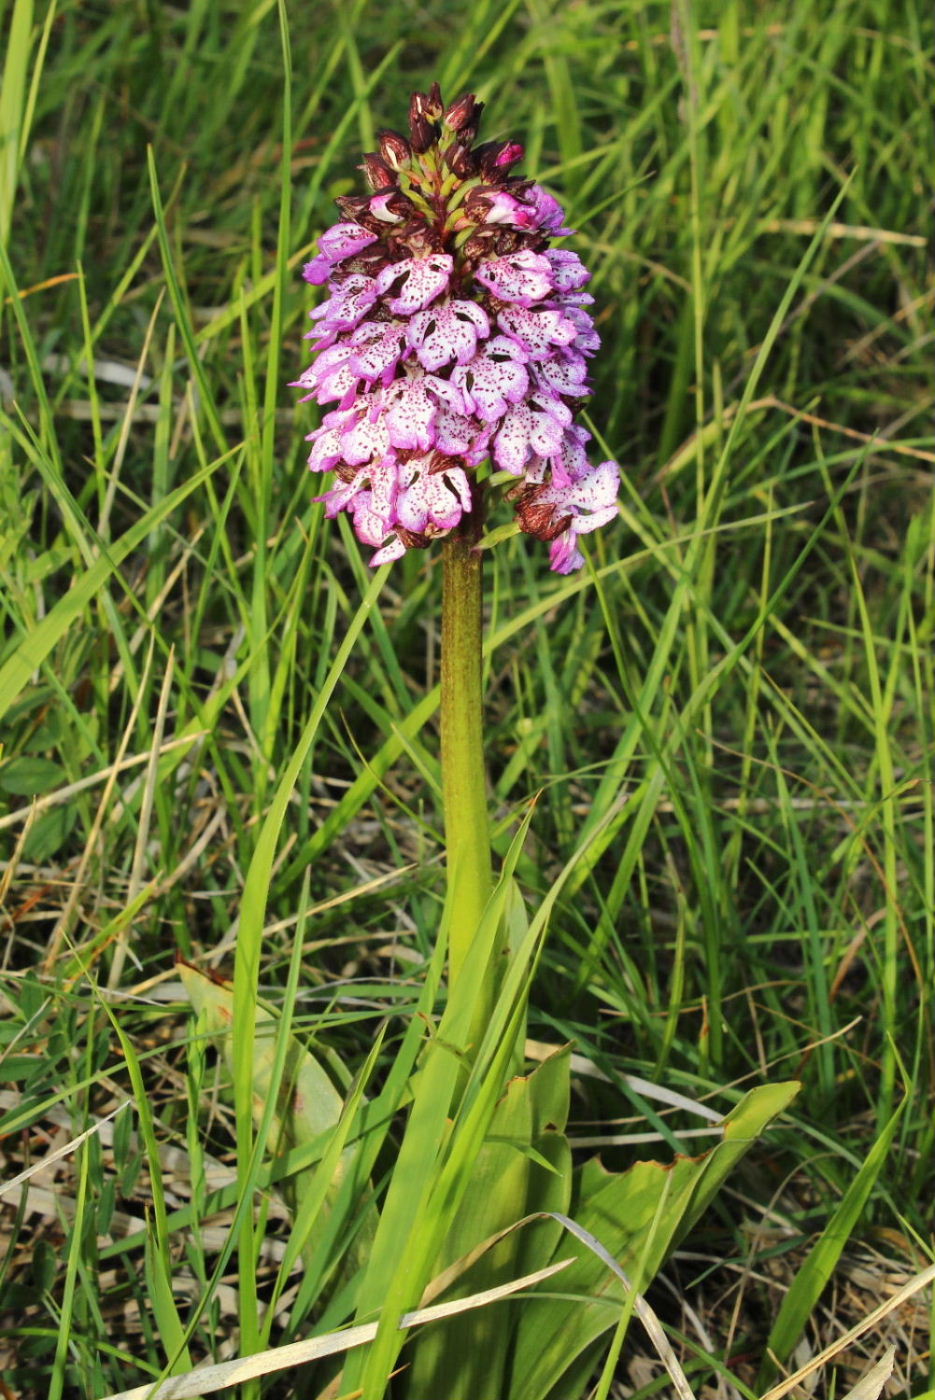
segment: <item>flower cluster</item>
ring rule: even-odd
[[[508,173],[524,153],[515,142],[475,144],[482,106],[468,93],[445,110],[437,84],[411,98],[409,140],[391,130],[379,133],[379,152],[365,156],[363,170],[372,193],[337,200],[343,219],[319,238],[319,254],[303,270],[308,282],[328,287],[329,298],[312,312],[315,360],[297,382],[320,405],[336,403],[312,435],[311,469],[334,472],[337,481],[322,499],[329,517],[347,509],[361,541],[376,548],[371,564],[385,563],[450,532],[475,506],[474,470],[486,459],[518,480],[509,492],[522,530],[551,543],[551,568],[565,574],[583,564],[577,538],[615,517],[619,472],[614,461],[592,467],[584,450],[590,435],[572,419],[588,390],[588,359],[599,347],[584,288],[591,275],[574,252],[549,245],[569,232],[559,203],[540,186]]]

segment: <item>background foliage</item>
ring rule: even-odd
[[[622,1119],[679,1147],[682,1119],[661,1116],[622,1076],[643,1075],[726,1110],[744,1087],[775,1077],[804,1079],[793,1117],[755,1153],[732,1203],[706,1218],[673,1274],[686,1294],[708,1275],[709,1326],[683,1343],[700,1385],[723,1367],[750,1381],[786,1282],[868,1160],[867,1190],[832,1249],[878,1250],[880,1277],[912,1273],[930,1257],[935,1075],[935,822],[932,791],[935,580],[931,350],[932,21],[916,0],[807,6],[528,0],[290,6],[291,86],[287,85],[275,4],[62,3],[0,6],[8,56],[0,112],[0,232],[5,238],[0,437],[1,705],[0,884],[3,925],[3,1148],[13,1175],[130,1096],[135,1106],[5,1200],[0,1284],[8,1382],[16,1394],[107,1393],[166,1360],[151,1302],[174,1288],[183,1313],[201,1293],[219,1247],[208,1191],[233,1151],[222,1064],[188,1018],[173,958],[229,969],[259,826],[349,627],[358,627],[283,822],[262,913],[261,991],[280,1005],[303,906],[293,1028],[353,1073],[388,1016],[380,1077],[414,1011],[440,908],[436,703],[438,578],[430,553],[394,566],[370,615],[360,615],[368,568],[347,531],[323,523],[303,461],[314,408],[293,406],[309,293],[296,274],[380,125],[401,125],[410,89],[438,77],[449,95],[469,86],[488,102],[486,134],[525,140],[528,169],[562,196],[593,278],[605,351],[596,365],[592,424],[626,475],[621,523],[593,537],[593,571],[569,581],[547,576],[536,544],[512,539],[489,554],[489,756],[501,858],[529,798],[540,794],[518,875],[534,906],[586,832],[628,797],[558,902],[533,998],[530,1036],[556,1045],[569,1038],[605,1078],[582,1077],[572,1102],[571,1137],[616,1168],[659,1148],[634,1147]],[[162,1185],[168,1208],[191,1211],[138,1271],[144,1210]],[[231,1294],[220,1291],[194,1333],[192,1357],[223,1351],[233,1333]],[[902,1381],[932,1386],[909,1329]],[[823,1326],[815,1296],[788,1336]],[[871,1151],[906,1096],[886,1152]]]

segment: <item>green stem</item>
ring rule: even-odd
[[[449,941],[449,996],[455,996],[460,974],[492,888],[492,877],[483,740],[482,649],[482,554],[473,548],[480,531],[480,510],[476,510],[444,541],[441,682],[441,731],[444,816],[447,853],[447,888],[446,917]]]

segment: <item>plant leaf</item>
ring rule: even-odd
[[[780,1367],[788,1358],[801,1337],[809,1316],[828,1282],[869,1198],[881,1169],[888,1156],[891,1143],[905,1104],[905,1099],[889,1120],[792,1283],[784,1298],[767,1343],[767,1353],[761,1365],[757,1380],[757,1389],[762,1392],[772,1384]]]
[[[639,1162],[622,1174],[608,1172],[597,1158],[586,1163],[579,1173],[573,1219],[601,1243],[641,1291],[652,1278],[674,1245],[707,1206],[725,1178],[773,1117],[784,1110],[800,1088],[797,1083],[780,1083],[751,1091],[723,1122],[724,1141],[700,1158],[680,1156],[667,1165],[651,1161]],[[556,1388],[564,1375],[604,1332],[615,1326],[627,1296],[623,1284],[592,1251],[584,1250],[562,1277],[562,1297],[540,1298],[518,1315],[510,1400],[542,1400],[565,1392]],[[555,1248],[567,1253],[568,1241],[563,1237]],[[664,1195],[664,1215],[657,1219]],[[642,1261],[642,1278],[637,1276]]]
[[[290,1036],[286,1057],[286,1067],[268,1135],[268,1151],[275,1156],[322,1139],[337,1129],[344,1105],[343,1098],[314,1056],[294,1037]],[[221,1037],[220,1046],[227,1067],[233,1072],[233,987],[214,981],[190,965],[179,963],[179,973],[195,1012],[204,1013],[207,1029]],[[253,1117],[258,1126],[264,1116],[275,1058],[277,1015],[258,1005],[252,1065]],[[356,1145],[345,1148],[338,1158],[323,1206],[327,1214],[360,1148]],[[313,1166],[300,1170],[291,1181],[288,1198],[291,1209],[298,1209],[317,1169]],[[368,1249],[376,1221],[373,1214],[357,1243],[357,1249]]]

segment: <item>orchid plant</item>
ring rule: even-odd
[[[339,199],[342,220],[322,235],[304,277],[329,294],[312,312],[315,357],[297,384],[328,411],[311,435],[310,467],[335,477],[320,499],[329,517],[346,511],[377,567],[440,539],[443,557],[441,723],[447,895],[436,953],[384,1088],[370,1104],[357,1085],[344,1105],[322,1069],[297,1045],[285,1094],[273,1090],[268,1055],[254,1054],[253,1105],[276,1147],[321,1148],[308,1181],[295,1180],[294,1225],[273,1302],[301,1253],[307,1263],[299,1299],[326,1303],[325,1320],[378,1325],[369,1346],[349,1352],[340,1375],[327,1376],[329,1394],[451,1400],[579,1400],[597,1363],[601,1341],[614,1334],[598,1393],[606,1395],[627,1323],[643,1287],[765,1124],[789,1102],[796,1086],[774,1085],[751,1092],[713,1129],[719,1145],[699,1158],[680,1155],[667,1169],[646,1161],[615,1175],[595,1159],[576,1166],[565,1131],[571,1092],[571,1047],[557,1047],[527,1073],[525,1019],[531,981],[557,895],[598,831],[587,837],[530,919],[513,878],[530,812],[494,879],[485,780],[481,655],[483,520],[497,490],[512,503],[520,530],[549,544],[551,568],[562,575],[584,565],[579,539],[617,516],[618,464],[588,460],[589,434],[574,418],[588,391],[588,361],[600,345],[589,311],[588,271],[575,252],[552,244],[571,233],[558,201],[540,185],[511,173],[523,154],[515,141],[476,144],[482,105],[468,93],[446,108],[437,85],[411,99],[408,137],[386,130],[362,165],[371,192]],[[182,970],[194,1000],[236,1060],[237,1015],[230,992]],[[414,1335],[402,1374],[392,1379],[406,1336],[404,1314],[440,1295],[467,1310]],[[528,1302],[471,1310],[466,1294],[542,1281],[561,1269],[552,1293],[531,1293]],[[394,1160],[385,1191],[375,1196],[370,1183],[381,1154]],[[409,1113],[399,1147],[389,1147],[390,1125],[402,1107]],[[327,1242],[342,1239],[343,1273],[331,1263]],[[692,1103],[667,1089],[659,1097],[692,1111]],[[447,961],[447,993],[437,1013],[443,960]]]

